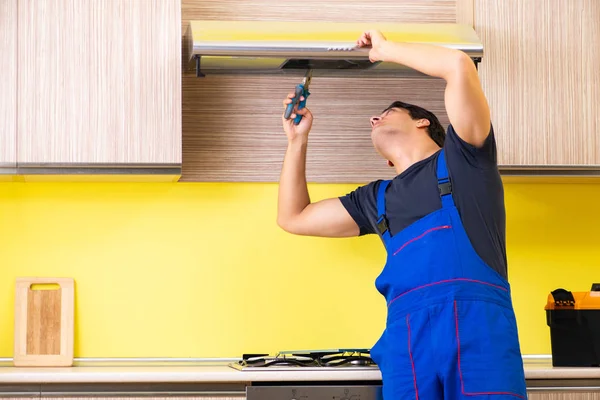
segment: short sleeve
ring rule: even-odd
[[[375,229],[377,216],[376,201],[377,191],[381,180],[378,180],[357,188],[353,191],[339,198],[342,204],[359,227],[360,229],[360,235],[373,234],[377,233]]]
[[[493,126],[490,126],[490,131],[486,139],[481,147],[477,147],[463,140],[454,129],[453,125],[449,125],[447,132],[447,135],[444,147],[450,152],[459,153],[472,166],[478,168],[484,168],[497,167],[497,149]]]

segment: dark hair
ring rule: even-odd
[[[387,111],[392,108],[398,108],[405,109],[413,120],[426,119],[431,123],[427,128],[427,132],[431,138],[438,146],[443,147],[445,138],[445,131],[435,114],[421,107],[399,101],[395,101],[382,112]]]

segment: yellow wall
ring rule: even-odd
[[[12,357],[14,279],[19,276],[64,276],[76,279],[76,306],[75,357],[236,357],[246,352],[350,346],[369,347],[378,338],[384,322],[385,304],[372,284],[385,258],[378,238],[328,239],[297,237],[281,232],[275,223],[277,185],[271,184],[0,183],[0,356]],[[524,353],[549,353],[549,333],[543,308],[548,293],[559,286],[575,291],[588,290],[593,281],[600,282],[600,184],[506,184],[509,272]],[[347,193],[357,185],[311,185],[311,197],[315,199]]]

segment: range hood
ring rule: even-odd
[[[434,44],[462,50],[477,64],[483,56],[483,45],[472,27],[467,25],[451,23],[379,23],[373,24],[357,23],[256,21],[233,21],[191,20],[185,36],[189,67],[196,70],[196,76],[201,77],[206,74],[241,73],[281,74],[298,73],[309,68],[313,69],[313,75],[339,75],[356,74],[379,75],[400,75],[421,74],[404,66],[393,63],[382,62],[372,63],[368,60],[368,48],[356,48],[355,43],[362,32],[369,29],[378,29],[391,41]]]

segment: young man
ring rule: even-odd
[[[384,400],[417,399],[427,400],[476,398],[501,400],[527,397],[522,359],[507,274],[505,243],[505,213],[502,184],[498,170],[495,139],[490,119],[490,112],[472,60],[461,51],[429,45],[388,42],[379,31],[366,31],[357,41],[358,47],[370,46],[370,61],[396,62],[446,81],[445,104],[450,123],[446,133],[434,114],[417,106],[395,101],[380,115],[371,118],[372,141],[376,150],[398,174],[391,180],[371,182],[344,196],[311,203],[305,177],[305,160],[308,137],[313,118],[309,109],[295,110],[290,119],[282,119],[288,145],[281,174],[278,205],[278,225],[292,234],[332,237],[346,237],[377,233],[387,249],[387,263],[376,281],[377,290],[386,298],[388,306],[386,329],[371,351],[371,355],[382,371]],[[292,124],[296,113],[304,116],[298,125]],[[294,97],[292,92],[283,102],[286,107]]]

